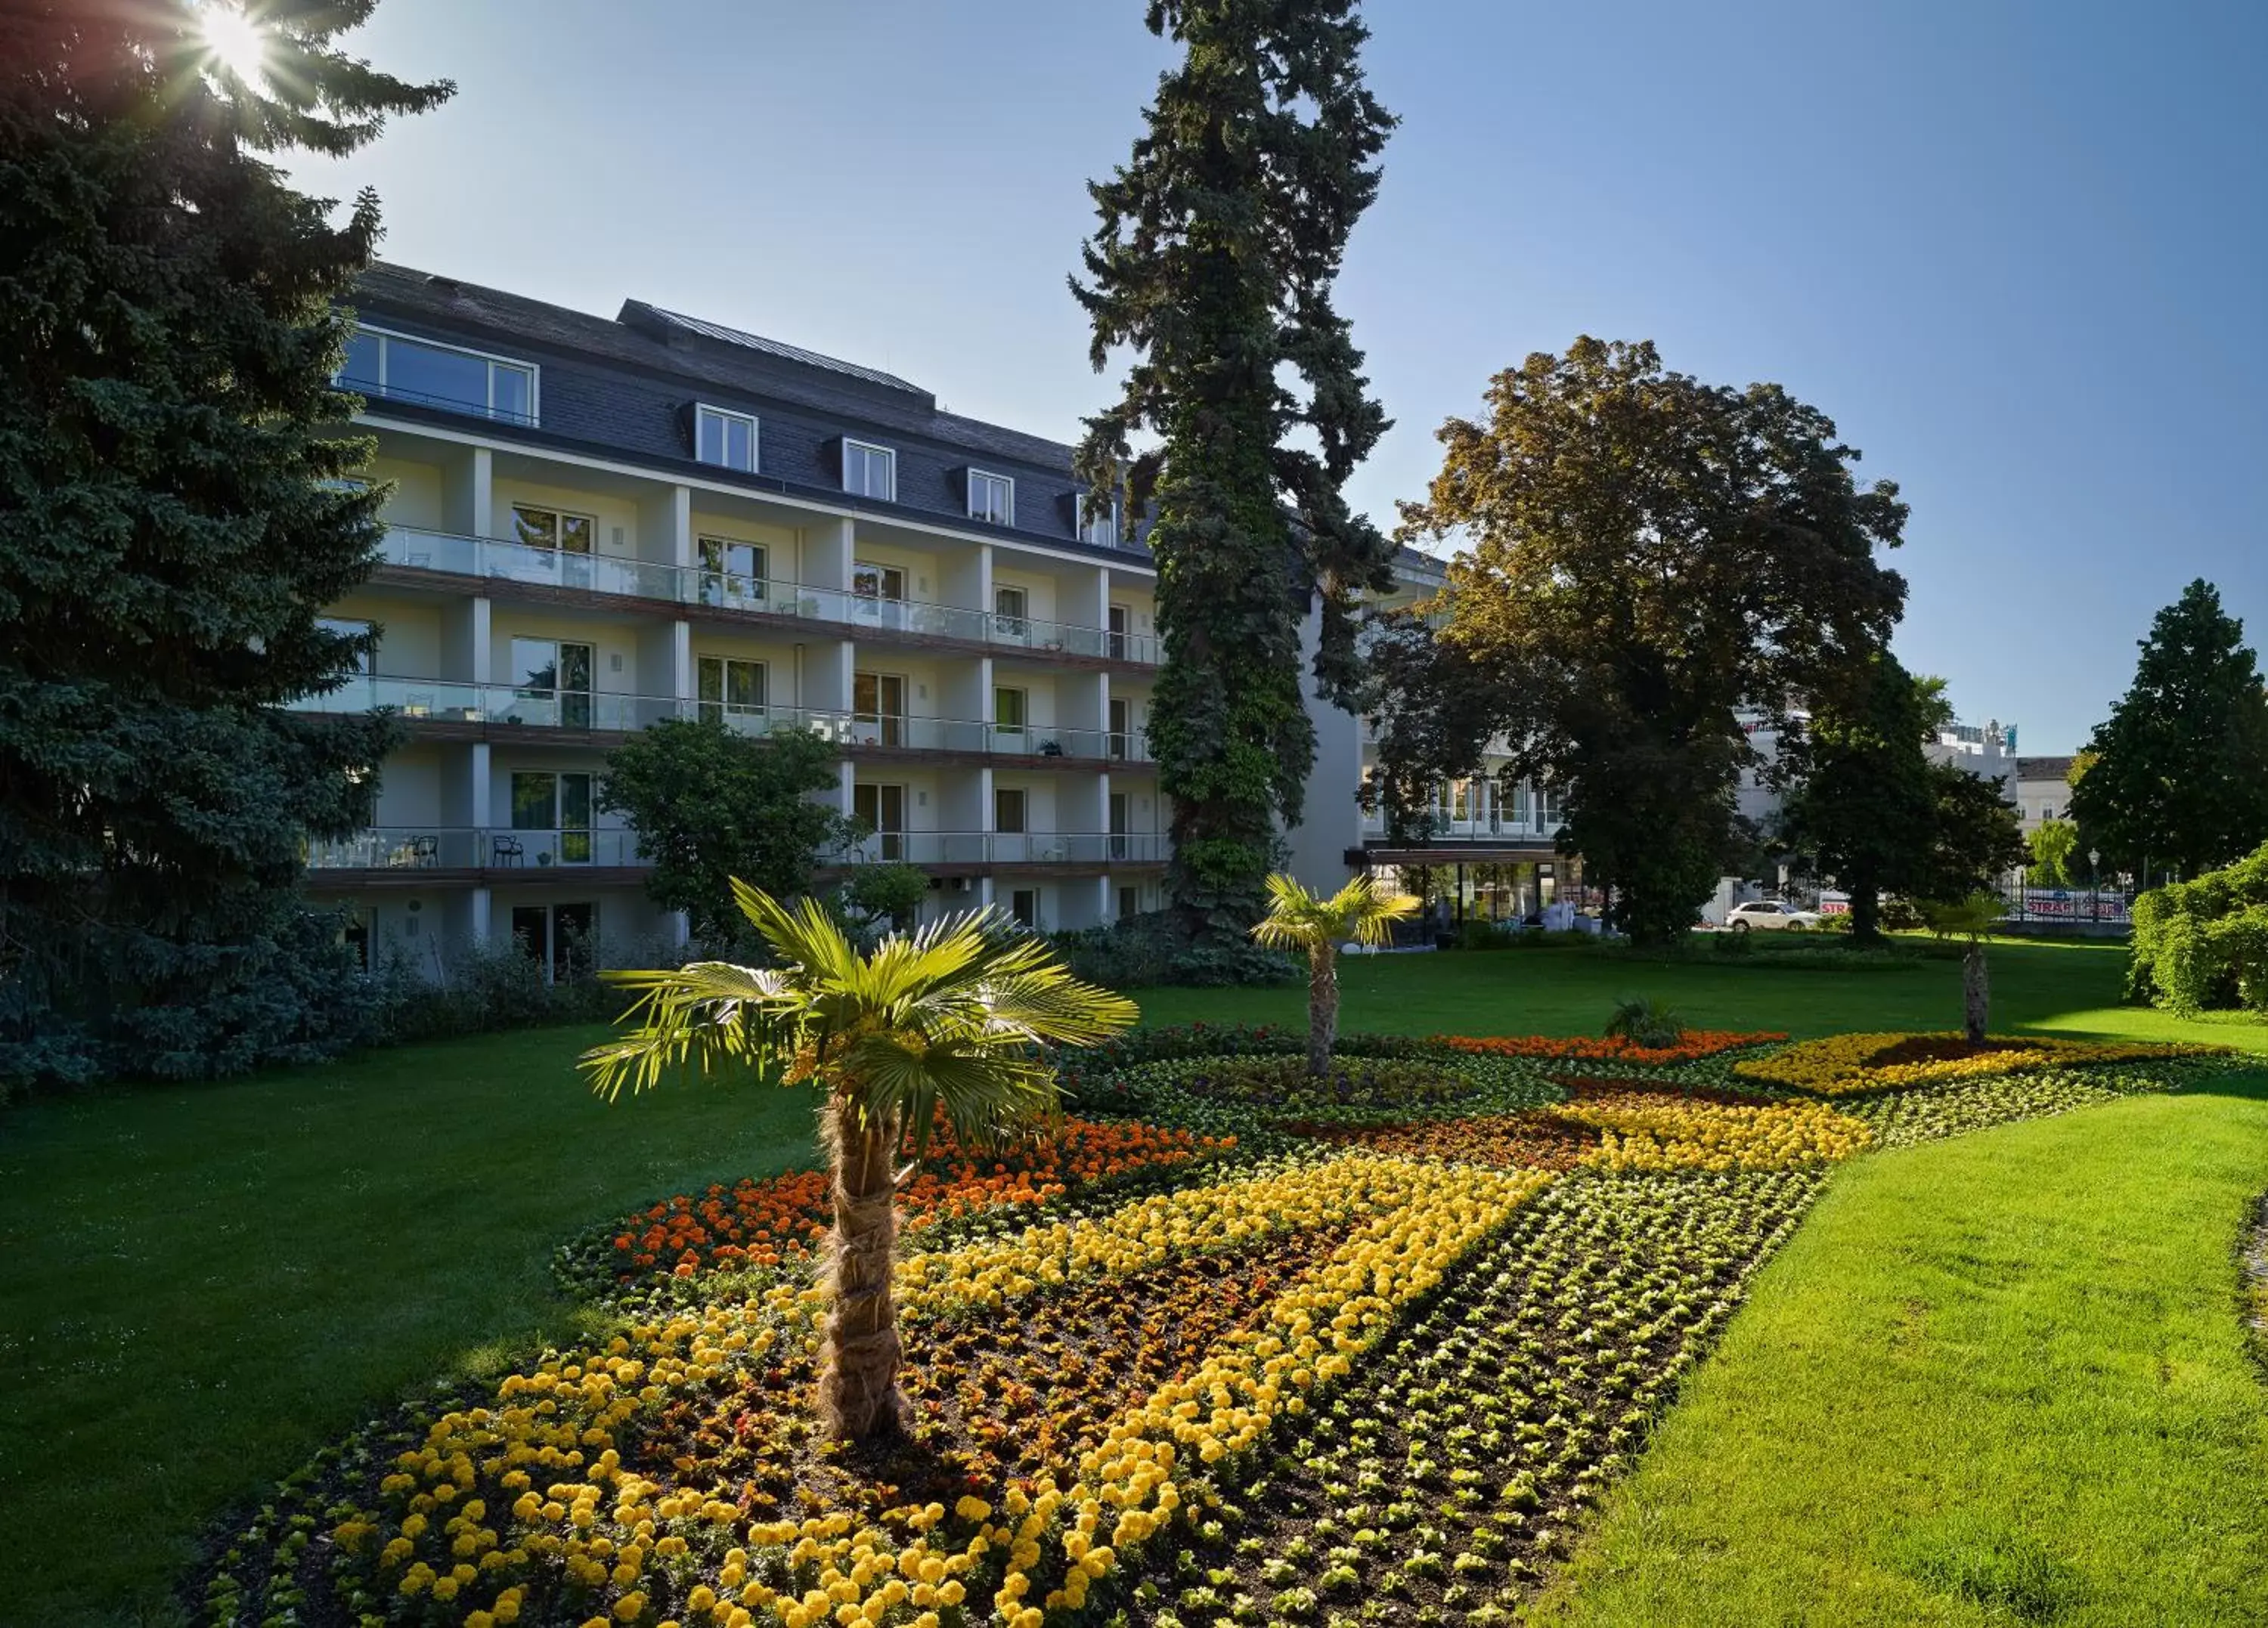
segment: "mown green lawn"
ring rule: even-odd
[[[806,1096],[759,1088],[684,1086],[609,1108],[588,1096],[571,1061],[601,1030],[541,1031],[411,1048],[216,1087],[126,1089],[33,1103],[0,1113],[0,1528],[16,1538],[0,1622],[166,1621],[172,1592],[208,1525],[384,1403],[445,1373],[489,1370],[514,1353],[572,1331],[572,1309],[550,1291],[549,1256],[563,1237],[667,1192],[806,1162],[813,1151]],[[1414,1033],[1595,1033],[1617,999],[1642,993],[1671,1004],[1694,1025],[1818,1034],[1858,1029],[1951,1026],[1959,1021],[1958,967],[1949,962],[1853,972],[1628,964],[1548,951],[1350,958],[1344,975],[1346,1027]],[[1999,1027],[2227,1039],[2268,1051],[2268,1028],[2181,1025],[2116,1008],[2123,957],[2115,948],[2018,946],[1993,951]],[[1159,992],[1140,994],[1148,1022],[1304,1022],[1303,988]]]
[[[1863,1158],[1839,1174],[1800,1232],[1771,1264],[1538,1620],[1567,1628],[2033,1624],[2202,1627],[2268,1623],[2268,1392],[2239,1326],[2235,1245],[2250,1200],[2268,1184],[2268,1076],[2222,1089],[2117,1104]]]

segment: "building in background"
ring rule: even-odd
[[[2015,793],[2022,829],[2028,836],[2048,820],[2070,818],[2070,772],[2074,760],[2073,756],[2025,757],[2016,759]]]
[[[1046,930],[1093,925],[1160,906],[1166,824],[1145,730],[1158,659],[1152,560],[1115,516],[1081,516],[1066,445],[943,412],[931,393],[890,375],[629,300],[612,320],[387,264],[363,283],[343,383],[367,398],[357,425],[378,444],[368,474],[391,483],[382,566],[329,617],[383,630],[367,671],[307,710],[398,709],[411,737],[384,766],[373,828],[312,852],[310,891],[352,907],[364,941],[394,939],[438,972],[455,942],[519,938],[555,967],[573,937],[683,939],[683,926],[649,904],[637,834],[596,809],[608,751],[660,718],[708,716],[749,733],[815,728],[842,749],[836,804],[875,833],[836,865],[906,860],[931,875],[935,911],[990,902]]]
[[[1377,745],[1370,722],[1310,698],[1317,737],[1317,754],[1304,822],[1290,834],[1291,869],[1310,885],[1336,887],[1351,873],[1368,870],[1396,886],[1429,894],[1450,915],[1524,916],[1541,908],[1577,868],[1555,850],[1563,817],[1549,789],[1512,772],[1508,743],[1498,739],[1485,750],[1480,773],[1436,786],[1427,837],[1414,844],[1390,841],[1383,812],[1362,810],[1359,790],[1377,772]],[[1373,601],[1375,610],[1400,609],[1438,592],[1446,581],[1442,561],[1405,546],[1395,559],[1396,590]],[[1312,658],[1316,624],[1311,618],[1305,654]]]

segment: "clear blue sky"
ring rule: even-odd
[[[2268,4],[2033,3],[1528,4],[1373,0],[1372,84],[1403,122],[1387,151],[1383,196],[1356,232],[1341,295],[1395,428],[1353,484],[1353,499],[1382,522],[1433,473],[1439,422],[1475,409],[1491,371],[1583,334],[1656,341],[1669,365],[1716,383],[1774,379],[1827,412],[1914,508],[1900,565],[1913,588],[1898,647],[1911,666],[1947,676],[1964,716],[2020,722],[2027,752],[2070,751],[2124,687],[2149,616],[2195,575],[2213,578],[2256,638],[2268,638],[2267,404],[2259,387],[2268,325]],[[871,0],[858,7],[741,0],[386,0],[358,46],[394,72],[456,78],[459,98],[344,163],[298,166],[317,191],[380,190],[393,259],[609,315],[630,295],[887,368],[932,389],[950,408],[1067,439],[1104,396],[1064,279],[1091,217],[1082,183],[1123,157],[1163,60],[1134,0]]]

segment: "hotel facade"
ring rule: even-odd
[[[637,832],[599,807],[608,752],[663,718],[711,717],[747,735],[812,729],[840,750],[832,803],[873,832],[852,850],[820,857],[827,877],[863,863],[909,862],[931,877],[929,914],[990,903],[1042,931],[1094,926],[1161,906],[1167,822],[1145,730],[1160,656],[1152,558],[1118,514],[1084,515],[1067,445],[950,414],[905,379],[630,300],[613,320],[384,264],[365,276],[342,383],[366,399],[356,427],[376,442],[367,477],[387,483],[382,563],[328,619],[380,631],[366,671],[299,707],[313,711],[395,710],[409,738],[383,766],[372,827],[310,850],[310,893],[349,908],[364,943],[393,942],[440,976],[454,944],[517,938],[555,969],[573,943],[682,942],[684,924],[648,900]],[[1320,753],[1291,862],[1311,884],[1336,885],[1383,838],[1357,805],[1370,743],[1359,720],[1314,701]],[[1443,846],[1549,855],[1549,810],[1496,783],[1444,795]],[[1410,592],[1437,566],[1408,555]]]

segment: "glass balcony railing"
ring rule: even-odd
[[[666,718],[714,716],[737,732],[759,737],[784,730],[809,730],[847,747],[879,747],[1071,759],[1086,763],[1149,763],[1146,735],[1138,728],[1119,730],[1008,725],[919,716],[862,715],[839,711],[757,706],[609,693],[550,690],[386,676],[357,676],[338,690],[289,703],[291,711],[350,715],[387,707],[407,720],[493,723],[576,730],[634,731]]]
[[[526,869],[538,872],[597,867],[636,868],[647,862],[638,849],[636,832],[620,829],[534,829],[432,826],[371,827],[343,839],[314,840],[307,845],[305,858],[310,870]]]
[[[1167,839],[1161,832],[1005,832],[911,831],[879,832],[865,839],[853,856],[863,862],[904,862],[917,865],[1015,864],[1058,864],[1075,865],[1152,864],[1164,862]]]
[[[1556,837],[1565,821],[1555,810],[1528,817],[1517,813],[1457,820],[1436,810],[1432,833],[1425,840],[1433,844],[1497,840],[1547,840]],[[1361,824],[1365,838],[1383,839],[1387,833],[1387,822],[1382,812],[1366,811]]]
[[[358,676],[339,689],[322,695],[304,697],[288,705],[292,711],[354,714],[388,707],[408,720],[459,722],[485,722],[576,730],[632,731],[680,714],[693,704],[674,700],[610,693],[523,688],[508,685],[475,685],[441,680],[382,676]]]
[[[387,530],[381,557],[387,564],[453,575],[818,621],[849,629],[940,637],[1007,649],[1156,664],[1160,643],[1153,635],[981,612],[921,601],[882,598],[785,581],[601,554],[580,554],[394,525]]]

